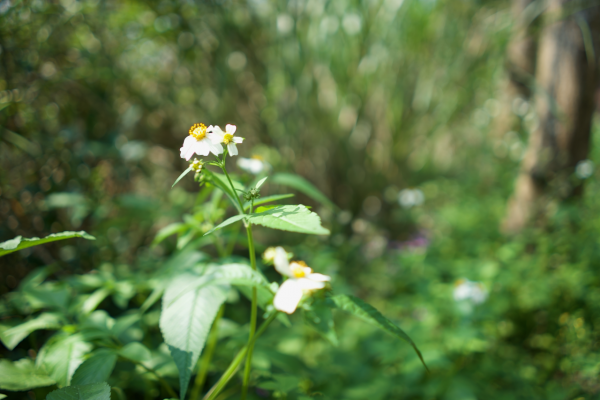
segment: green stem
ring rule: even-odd
[[[195,379],[194,386],[190,394],[190,400],[194,400],[198,399],[201,390],[205,382],[213,355],[215,350],[218,339],[218,323],[224,313],[225,305],[223,304],[220,308],[214,320],[204,353],[199,363],[199,369]]]
[[[264,332],[269,325],[277,316],[279,312],[274,312],[259,328],[250,343],[242,348],[237,354],[219,380],[204,397],[203,400],[214,400],[233,376],[246,355],[250,344],[253,346],[256,341]]]
[[[248,354],[246,360],[244,371],[241,395],[241,400],[245,400],[246,399],[249,380],[250,376],[253,347],[253,339],[256,330],[257,316],[257,288],[253,286],[252,291],[251,318],[250,323],[250,329],[248,343]],[[251,266],[255,272],[257,270],[256,263],[256,259],[253,238],[251,225],[249,224],[246,228],[247,231]],[[250,210],[252,211],[252,206]]]

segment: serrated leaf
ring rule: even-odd
[[[56,383],[44,370],[37,369],[32,360],[25,358],[14,362],[4,359],[0,359],[0,389],[15,391],[24,391],[39,387],[43,387],[52,385]]]
[[[46,400],[110,400],[111,396],[111,387],[105,382],[101,382],[84,385],[66,387],[52,392],[46,397]]]
[[[214,232],[243,219],[244,219],[245,215],[237,215],[232,217],[231,217],[226,220],[217,226],[205,233],[204,236],[208,235]]]
[[[303,193],[309,197],[331,208],[336,208],[336,206],[320,191],[313,185],[305,179],[297,175],[288,173],[280,173],[274,175],[271,179],[272,183],[283,185],[297,190]]]
[[[335,304],[339,308],[356,316],[405,341],[411,345],[417,354],[426,369],[428,370],[421,353],[410,337],[400,328],[380,313],[379,311],[369,304],[354,296],[348,295],[337,295],[330,298]]]
[[[172,281],[166,289],[163,299],[163,307],[160,319],[160,328],[165,342],[168,346],[179,371],[180,383],[180,398],[184,400],[192,373],[206,340],[211,326],[221,304],[226,300],[228,288],[224,286],[208,286],[195,289],[181,295],[182,290],[186,290],[188,276],[182,276]]]
[[[55,336],[48,341],[41,349],[36,360],[36,366],[44,368],[60,387],[69,385],[72,377],[79,366],[83,363],[85,355],[90,352],[93,346],[89,343],[85,341],[82,335],[79,334],[70,336]]]
[[[73,376],[71,384],[74,385],[84,385],[94,383],[107,381],[111,374],[115,366],[117,359],[117,355],[113,350],[107,349],[100,349],[94,353],[91,357],[84,361],[77,369]]]
[[[257,182],[256,186],[254,187],[257,189],[259,189],[264,183],[268,178],[269,177],[265,177],[263,178]]]
[[[192,166],[190,165],[185,171],[180,174],[180,175],[173,184],[172,187],[172,188],[191,171],[192,171]]]
[[[262,212],[246,216],[246,221],[252,224],[257,224],[274,229],[318,235],[326,235],[330,234],[329,230],[322,227],[320,217],[315,213],[311,211],[304,205],[285,205],[283,206],[278,206]]]
[[[259,199],[254,200],[254,206],[256,206],[270,202],[284,199],[294,197],[294,194],[284,194],[282,195],[273,195],[259,198]],[[248,210],[251,206],[251,202],[248,202],[244,203],[244,210]]]
[[[34,238],[23,238],[19,236],[13,239],[0,243],[0,257],[10,253],[30,247],[46,243],[72,238],[79,237],[91,240],[95,240],[95,237],[92,236],[83,231],[75,232],[68,231],[60,233],[52,234],[42,238],[32,237]]]
[[[44,313],[36,317],[19,325],[15,326],[4,331],[0,335],[0,339],[5,346],[11,351],[25,338],[31,333],[37,330],[44,329],[58,329],[62,326],[63,318],[61,315],[54,313]]]

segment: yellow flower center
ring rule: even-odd
[[[195,123],[189,130],[189,134],[194,137],[197,141],[204,139],[206,135],[207,128],[204,124],[200,123]]]
[[[224,144],[228,144],[232,142],[233,142],[233,135],[231,134],[225,134],[223,138],[223,142]]]
[[[301,261],[295,261],[290,264],[290,268],[295,278],[302,278],[306,276],[308,274],[312,273],[312,269],[311,269],[307,266],[305,262]]]

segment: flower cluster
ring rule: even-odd
[[[303,296],[317,290],[325,288],[326,284],[331,278],[326,275],[316,273],[302,261],[289,261],[288,254],[281,246],[274,249],[272,247],[265,252],[264,259],[273,261],[275,269],[284,276],[289,277],[281,285],[275,295],[273,302],[275,309],[286,313],[291,314],[296,310]]]
[[[223,145],[226,145],[229,155],[234,156],[238,154],[236,144],[242,143],[244,139],[235,135],[236,129],[235,125],[227,124],[224,132],[219,126],[207,126],[201,123],[195,123],[189,130],[189,135],[184,141],[183,145],[180,150],[180,157],[189,161],[194,154],[202,156],[208,156],[209,152],[215,155],[219,155],[224,152]]]

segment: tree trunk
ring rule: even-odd
[[[568,7],[574,2],[562,0],[547,0],[548,7],[544,16],[544,26],[541,32],[536,63],[536,85],[534,98],[539,125],[531,134],[519,177],[516,182],[515,192],[509,203],[503,227],[506,232],[518,232],[534,220],[543,222],[548,204],[553,200],[561,200],[581,193],[582,185],[571,178],[577,163],[587,158],[589,150],[591,126],[594,109],[594,94],[597,76],[595,54],[592,43],[598,43],[600,26],[599,11],[600,7],[596,6],[575,12]]]

